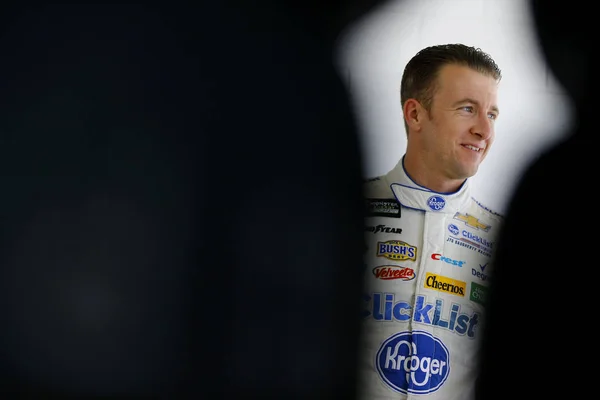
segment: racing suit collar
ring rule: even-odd
[[[453,214],[464,208],[470,197],[470,184],[468,178],[458,191],[451,193],[439,193],[418,185],[409,177],[404,168],[404,156],[396,166],[388,173],[386,177],[392,191],[397,201],[404,207],[430,212]]]

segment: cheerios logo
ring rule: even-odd
[[[464,297],[466,290],[466,283],[462,281],[456,280],[448,277],[435,274],[431,273],[427,273],[424,285],[427,288]]]

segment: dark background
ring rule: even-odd
[[[552,72],[571,98],[575,107],[574,125],[564,139],[532,161],[522,177],[509,205],[504,228],[499,239],[495,257],[494,278],[490,287],[482,356],[479,399],[536,398],[593,398],[591,391],[598,381],[597,369],[574,360],[595,360],[598,354],[595,321],[598,275],[596,258],[598,215],[589,201],[598,182],[598,141],[596,117],[597,93],[592,60],[595,49],[597,17],[586,9],[582,1],[529,0],[539,44]]]
[[[354,392],[355,339],[357,332],[362,241],[361,167],[354,120],[344,89],[331,64],[332,45],[339,29],[376,2],[328,3],[259,1],[250,3],[225,1],[187,5],[4,5],[0,14],[0,166],[2,191],[0,197],[0,390],[8,396],[163,396],[167,398],[326,398],[335,394],[351,399]]]

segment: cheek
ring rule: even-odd
[[[492,141],[488,141],[487,146],[483,154],[482,160],[486,158],[492,146],[493,140]]]

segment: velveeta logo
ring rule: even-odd
[[[463,214],[459,212],[456,212],[453,218],[464,222],[467,226],[480,230],[487,232],[490,230],[491,226],[482,223],[475,217],[469,214]]]
[[[415,274],[413,269],[406,267],[394,265],[383,265],[374,268],[373,271],[374,276],[378,279],[385,280],[394,280],[398,279],[403,281],[407,281],[411,280],[415,278]]]
[[[427,273],[424,285],[424,287],[435,290],[441,292],[447,293],[463,297],[465,296],[466,288],[466,283],[462,281],[456,280],[448,277],[435,274],[431,273]]]
[[[377,256],[386,258],[391,260],[398,261],[402,261],[407,260],[416,261],[417,251],[417,247],[411,245],[403,241],[395,240],[390,240],[383,242],[378,242],[377,247]]]

